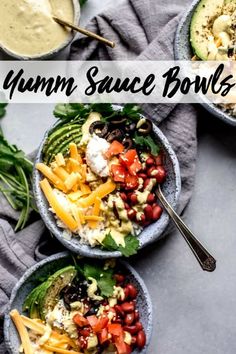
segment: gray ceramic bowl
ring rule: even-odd
[[[178,26],[176,34],[174,46],[175,56],[175,60],[191,60],[193,53],[190,43],[190,26],[192,17],[195,10],[200,0],[195,0],[185,12]],[[236,116],[235,118],[230,115],[219,108],[215,105],[211,103],[208,99],[202,98],[199,97],[198,102],[199,103],[204,106],[205,109],[210,113],[220,119],[226,123],[236,127]]]
[[[8,314],[13,309],[17,309],[21,314],[24,300],[31,290],[35,288],[38,284],[37,279],[48,275],[69,264],[73,264],[73,261],[68,252],[64,252],[51,256],[30,268],[17,283],[12,292],[7,313],[4,320],[4,333],[5,343],[10,354],[19,354],[20,341],[15,327]],[[139,292],[137,300],[137,307],[140,313],[141,321],[144,327],[147,338],[147,342],[145,348],[141,351],[135,350],[132,354],[146,354],[148,346],[150,342],[152,330],[152,305],[149,293],[143,281],[135,270],[128,264],[120,260],[119,264],[119,268],[124,270],[127,275],[128,280],[136,286]]]
[[[57,226],[54,215],[49,210],[48,203],[39,185],[39,182],[42,178],[41,174],[34,167],[33,178],[33,186],[34,194],[37,206],[43,220],[47,227],[66,248],[76,253],[87,257],[100,258],[121,257],[121,253],[117,251],[116,252],[106,251],[98,247],[90,248],[92,247],[80,243],[78,238],[74,237],[70,240],[64,239],[62,229]],[[162,188],[164,193],[171,205],[175,208],[177,203],[181,188],[179,165],[177,158],[168,141],[161,131],[154,124],[154,132],[158,142],[162,148],[165,155],[165,166],[167,173],[167,178]],[[163,212],[161,218],[156,222],[146,227],[138,237],[140,244],[140,248],[142,248],[161,238],[162,234],[169,222],[169,217],[166,212]],[[35,163],[42,162],[42,150],[48,135],[48,132],[47,132],[39,148],[35,162]]]
[[[41,55],[29,56],[20,55],[13,52],[7,48],[2,45],[0,45],[0,49],[4,52],[9,56],[19,60],[45,60],[50,59],[54,57],[58,54],[70,44],[74,38],[76,33],[77,32],[73,31],[68,35],[68,37],[64,43],[63,43],[57,48],[47,53]],[[79,0],[71,0],[73,4],[74,12],[74,24],[78,24],[80,17],[80,5]]]

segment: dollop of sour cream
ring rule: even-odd
[[[109,169],[108,162],[105,158],[105,154],[106,152],[109,148],[110,145],[105,139],[98,137],[95,133],[90,139],[87,146],[86,153],[86,160],[87,164],[94,173],[101,177],[105,177],[109,176]]]

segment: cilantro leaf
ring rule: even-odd
[[[125,247],[119,246],[119,250],[122,254],[123,256],[128,257],[133,255],[136,254],[139,247],[139,241],[136,236],[131,235],[129,235],[125,237]]]
[[[118,246],[112,237],[110,233],[108,233],[105,237],[102,243],[102,247],[107,250],[110,251],[116,251],[118,250]]]
[[[0,103],[0,118],[4,117],[5,113],[6,113],[6,109],[7,103]]]
[[[71,103],[73,104],[56,104],[54,111],[54,116],[63,122],[63,124],[71,121],[78,118],[85,120],[92,111],[100,113],[102,117],[101,120],[108,123],[110,119],[114,117],[119,117],[119,116],[127,118],[127,123],[139,120],[140,118],[141,108],[134,104],[125,104],[122,108],[117,110],[113,108],[113,105],[109,103],[105,103],[85,104]]]
[[[108,116],[114,113],[114,108],[113,110],[112,104],[108,103],[100,103],[96,104],[93,104],[89,107],[91,107],[91,111],[94,111],[99,113],[103,116]]]
[[[141,145],[139,146],[144,147],[145,146],[149,148],[152,154],[152,155],[156,156],[158,155],[160,150],[159,146],[155,143],[154,139],[149,135],[150,136],[142,136],[138,135],[135,131],[135,136],[134,138],[136,145]]]
[[[116,283],[114,278],[113,277],[113,270],[111,269],[106,269],[106,270],[96,262],[96,264],[93,264],[85,263],[83,267],[79,267],[79,271],[83,273],[84,277],[87,279],[90,277],[94,278],[97,281],[98,287],[100,290],[101,296],[110,297],[113,293],[114,287]]]
[[[0,129],[0,191],[4,196],[13,209],[21,211],[15,230],[23,229],[28,219],[31,209],[36,210],[35,205],[32,194],[32,186],[31,175],[33,168],[33,163],[29,160],[28,160],[23,151],[19,150],[15,145],[11,145],[4,137],[2,132]]]
[[[68,121],[69,121],[77,117],[78,116],[85,117],[89,114],[91,110],[90,110],[89,106],[82,104],[73,103],[71,104],[57,104],[53,112],[54,116],[65,122]]]
[[[136,121],[140,119],[141,109],[141,107],[135,104],[134,104],[128,103],[130,104],[125,104],[121,112],[122,117],[123,116],[127,116],[128,119],[132,121]]]
[[[103,248],[110,251],[119,251],[121,252],[123,256],[128,257],[133,255],[136,254],[139,247],[139,240],[134,236],[130,234],[125,237],[125,247],[116,244],[110,233],[106,235],[106,236],[102,243]]]
[[[88,0],[79,0],[80,6],[82,7],[87,1]]]

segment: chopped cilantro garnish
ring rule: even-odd
[[[113,293],[114,287],[116,283],[114,278],[113,277],[113,269],[109,268],[110,269],[103,269],[105,268],[96,262],[96,264],[84,263],[81,267],[78,263],[77,268],[80,274],[81,274],[87,279],[90,277],[94,278],[97,282],[98,287],[102,296],[110,297]]]
[[[116,244],[110,233],[108,234],[107,234],[102,244],[103,249],[105,249],[111,251],[119,251],[121,252],[123,256],[128,257],[133,255],[136,254],[139,247],[139,243],[138,238],[132,235],[127,235],[125,238],[125,247]]]
[[[4,117],[5,113],[6,113],[6,109],[7,103],[0,103],[0,118]]]
[[[82,7],[87,1],[88,0],[79,0],[80,6]]]
[[[152,155],[156,156],[158,155],[160,150],[159,146],[158,146],[150,135],[148,136],[141,136],[139,135],[135,132],[134,140],[136,145],[143,147],[145,146],[149,148],[152,154]]]
[[[126,104],[120,109],[114,109],[112,104],[108,103],[83,104],[73,103],[71,104],[59,104],[55,106],[54,113],[55,117],[58,118],[65,123],[70,121],[76,118],[87,118],[92,111],[100,113],[102,117],[101,119],[106,122],[109,122],[110,119],[117,116],[123,116],[127,118],[127,122],[136,121],[140,118],[140,112],[141,110],[139,106],[132,104]]]

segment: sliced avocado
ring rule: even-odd
[[[46,144],[49,146],[56,140],[66,133],[70,133],[70,131],[74,128],[78,128],[79,126],[78,124],[72,123],[68,123],[61,127],[60,127],[56,130],[50,134],[49,135],[47,139]]]
[[[62,269],[58,271],[51,276],[49,278],[45,284],[47,284],[45,286],[40,293],[38,298],[39,304],[38,303],[40,313],[40,317],[44,320],[47,313],[54,308],[59,299],[60,292],[69,284],[72,282],[75,277],[77,273],[76,269],[72,266],[68,266],[68,267]]]
[[[30,305],[29,312],[30,318],[35,319],[33,318],[38,318],[40,317],[39,308],[39,303],[38,299],[40,298],[40,295],[45,286],[45,283],[42,283],[41,285],[37,287],[37,292],[34,293],[34,296],[32,296],[32,301]]]
[[[190,30],[190,41],[194,52],[200,59],[204,60],[208,60],[208,46],[209,42],[208,38],[209,32],[207,31],[207,27],[212,19],[221,14],[222,8],[224,5],[224,0],[201,0],[197,6],[191,21]]]
[[[30,317],[33,318],[39,317],[39,313],[37,307],[38,303],[37,300],[42,289],[45,283],[43,283],[41,284],[31,291],[31,292],[27,297],[23,305],[23,311],[29,311]]]
[[[23,304],[23,311],[25,311],[29,310],[30,307],[33,299],[36,293],[37,295],[38,291],[38,288],[40,287],[36,287],[36,288],[32,290],[26,298]]]
[[[77,146],[80,143],[81,139],[81,135],[76,136],[78,137],[73,138],[69,141],[68,141],[64,144],[58,147],[53,154],[52,154],[49,162],[52,162],[54,157],[56,157],[54,156],[60,152],[63,156],[67,155],[69,151],[69,146],[70,142],[72,142],[76,144]]]
[[[46,163],[48,163],[52,162],[54,157],[59,153],[62,153],[64,156],[66,152],[69,151],[69,145],[72,141],[73,142],[76,144],[78,144],[81,140],[81,134],[76,133],[63,141],[59,142],[59,140],[57,144],[53,149],[50,148],[47,152],[47,159]]]
[[[61,145],[64,141],[68,140],[73,136],[81,135],[81,130],[77,125],[76,127],[72,127],[74,128],[70,130],[67,130],[64,132],[49,144],[46,145],[44,149],[44,153],[47,154],[54,150],[57,146]]]

